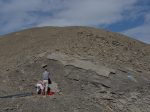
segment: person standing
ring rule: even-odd
[[[45,91],[44,90],[45,93],[43,94],[47,95],[48,85],[49,76],[49,72],[48,72],[47,68],[43,68],[45,69],[42,75],[44,85]]]

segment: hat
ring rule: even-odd
[[[47,64],[42,64],[42,68],[43,68],[47,67]]]

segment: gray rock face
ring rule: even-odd
[[[53,53],[49,55],[48,54],[47,59],[49,59],[56,60],[61,62],[62,64],[66,66],[67,65],[71,65],[82,69],[94,71],[98,74],[106,77],[109,77],[109,74],[112,72],[114,72],[114,70],[103,66],[99,64],[95,63],[97,62],[94,63],[90,61],[84,60],[84,58],[80,57],[79,56],[75,58],[76,57],[66,55],[61,53]]]
[[[119,34],[115,34],[88,28],[74,28],[70,27],[65,29],[54,28],[54,29],[45,28],[41,29],[34,29],[28,33],[25,31],[15,34],[10,35],[14,40],[7,37],[0,39],[0,48],[7,49],[6,51],[1,50],[0,59],[0,105],[0,112],[72,112],[150,112],[150,74],[148,65],[150,53],[150,46],[124,37],[119,38]],[[43,65],[47,65],[47,68],[50,73],[50,76],[53,83],[51,87],[54,92],[54,95],[45,97],[41,95],[37,95],[35,85],[42,77]],[[17,48],[14,44],[18,42],[19,47]],[[32,37],[26,36],[32,32]],[[137,61],[142,55],[143,57],[141,60]],[[14,43],[13,44],[11,48],[10,42]],[[34,36],[38,36],[35,40]]]

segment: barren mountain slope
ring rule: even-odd
[[[48,111],[55,112],[150,112],[150,80],[150,45],[141,42],[119,34],[113,33],[99,29],[84,27],[44,27],[42,28],[33,28],[10,34],[0,37],[0,108],[0,112],[43,112],[41,111],[50,112]],[[43,70],[40,66],[47,63],[50,76],[54,84],[58,84],[57,90],[53,96],[47,97],[36,95],[36,90],[34,86],[41,77]]]
[[[109,32],[98,29],[82,27],[67,27],[65,28],[46,27],[42,28],[35,28],[14,33],[4,36],[4,38],[0,38],[0,53],[1,51],[0,60],[0,68],[3,64],[3,69],[7,69],[6,65],[11,67],[25,61],[33,56],[36,56],[36,54],[44,52],[49,52],[58,51],[73,55],[75,54],[80,55],[84,57],[90,56],[93,59],[104,63],[106,62],[109,64],[122,65],[122,63],[135,69],[141,69],[150,70],[150,65],[149,67],[150,59],[150,46],[136,40],[131,39],[126,37],[122,35]]]

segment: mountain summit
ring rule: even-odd
[[[44,111],[47,112],[51,111],[56,112],[128,112],[149,112],[150,108],[149,102],[150,98],[149,92],[150,80],[150,45],[141,42],[123,35],[99,29],[86,27],[42,27],[40,28],[36,28],[28,29],[2,36],[0,40],[0,105],[1,111],[27,112],[40,112]],[[53,96],[44,98],[35,94],[36,91],[34,85],[41,79],[42,69],[42,64],[46,64],[50,73],[51,78],[58,86],[59,90]],[[25,93],[32,93],[32,95],[30,96],[14,97]]]

